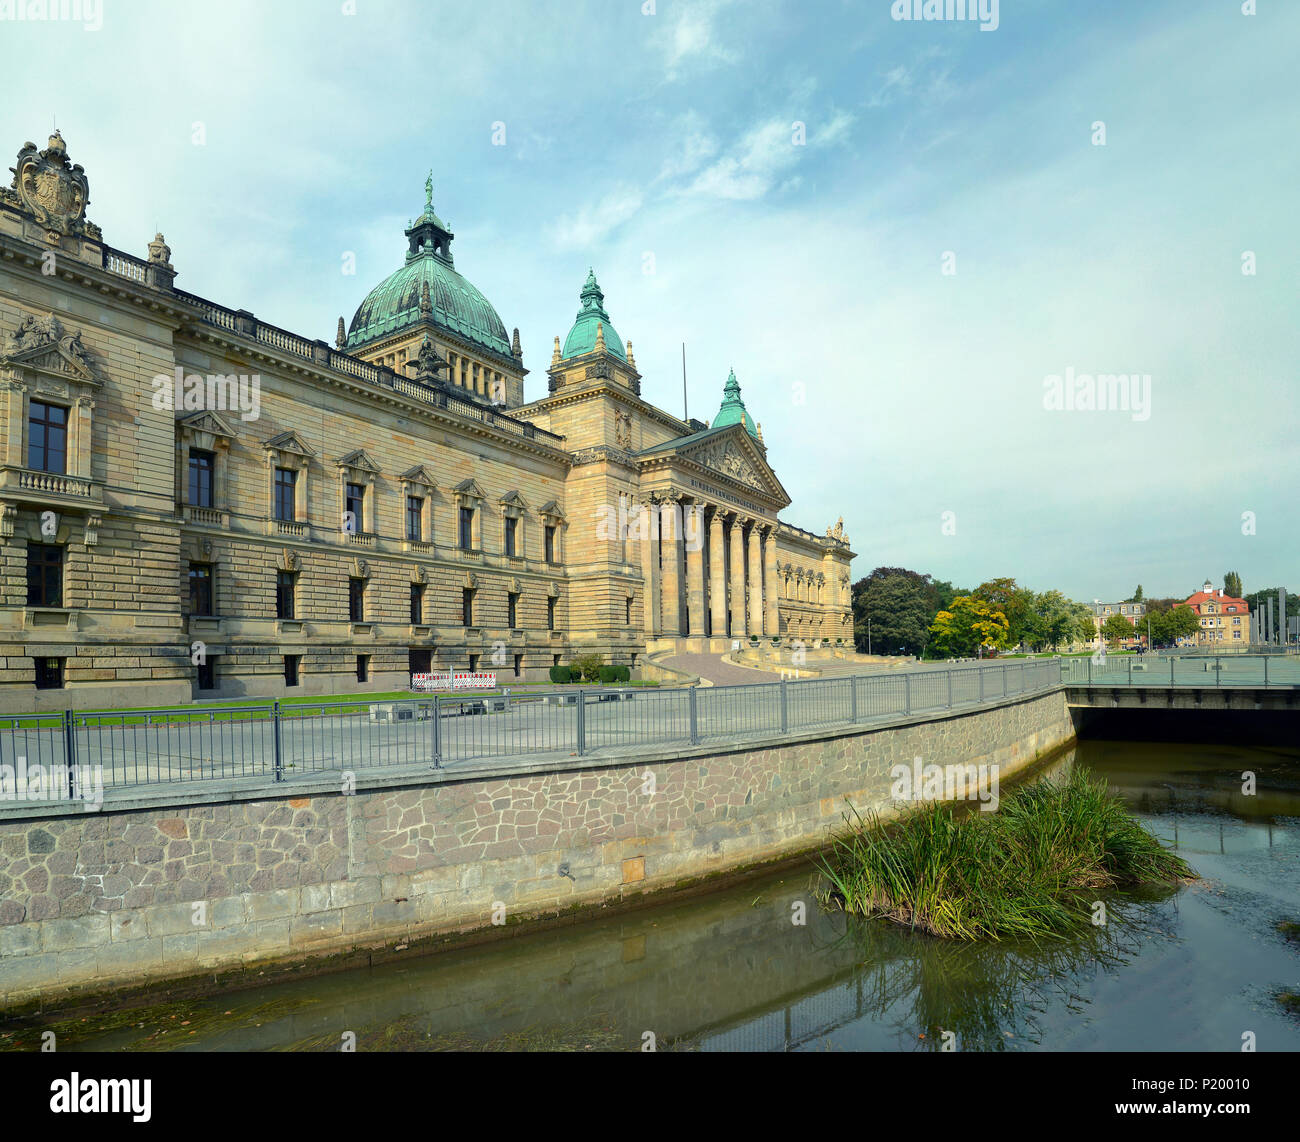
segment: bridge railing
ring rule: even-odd
[[[479,770],[483,763],[535,763],[576,756],[641,757],[652,748],[754,740],[987,705],[1009,697],[1047,691],[1062,684],[1060,660],[1036,660],[963,667],[704,688],[553,688],[489,694],[412,695],[408,698],[226,706],[193,705],[176,709],[52,713],[0,716],[0,807],[18,802],[80,802],[96,808],[106,794],[179,785],[236,790],[246,782],[292,785],[305,778],[336,777],[344,791],[360,772],[400,776]]]
[[[1112,655],[1062,659],[1062,681],[1069,686],[1117,687],[1242,688],[1300,688],[1300,660],[1293,656],[1234,654],[1217,656],[1201,654],[1170,655]]]

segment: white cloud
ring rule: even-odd
[[[688,8],[684,5],[680,15],[670,31],[666,47],[666,64],[669,79],[675,78],[679,64],[692,60],[711,61],[722,63],[734,63],[739,57],[739,53],[731,48],[719,43],[715,21],[718,12],[728,4],[731,0],[696,0]]]
[[[784,188],[798,185],[798,177],[789,177],[807,148],[796,143],[794,121],[781,118],[764,121],[747,131],[727,153],[698,175],[689,188],[690,194],[733,200],[753,200],[763,197],[774,187]],[[844,141],[854,120],[848,112],[836,111],[827,121],[808,123],[807,142],[810,147],[828,146]]]
[[[643,195],[639,189],[620,185],[593,206],[585,206],[574,215],[561,217],[553,228],[552,239],[560,249],[587,249],[605,239],[610,233],[637,213],[643,205]]]

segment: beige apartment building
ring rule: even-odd
[[[12,188],[0,188],[0,711],[170,704],[200,697],[342,694],[407,686],[412,670],[494,669],[501,681],[545,679],[548,667],[592,650],[634,669],[659,650],[730,647],[736,638],[804,639],[810,646],[851,640],[850,549],[841,524],[817,535],[778,518],[791,501],[766,459],[766,447],[731,375],[713,423],[682,420],[644,400],[633,351],[614,329],[594,274],[588,275],[568,337],[554,341],[544,398],[525,401],[523,351],[486,298],[455,268],[451,230],[434,212],[429,184],[423,213],[406,230],[402,264],[366,296],[330,345],[178,289],[170,249],[158,234],[142,259],[110,246],[86,215],[89,181],[58,135],[19,151]]]

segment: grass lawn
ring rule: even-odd
[[[165,720],[173,722],[207,721],[215,711],[237,711],[221,717],[221,721],[258,719],[269,716],[274,697],[249,697],[240,699],[203,700],[185,704],[155,707],[127,707],[73,712],[77,720],[93,727],[103,714],[105,725],[145,725],[151,715],[169,715]],[[416,693],[404,690],[340,695],[282,697],[278,699],[283,717],[318,715],[322,707],[359,706],[377,702],[432,700],[434,693]],[[556,687],[551,682],[519,683],[490,690],[462,691],[438,691],[437,696],[469,699],[508,692],[513,696],[536,697]],[[49,729],[62,726],[62,715],[51,713],[40,715],[0,715],[0,728],[8,718],[21,719],[21,727]],[[632,681],[618,687],[656,688],[661,684],[651,681]],[[571,684],[599,690],[601,684]]]

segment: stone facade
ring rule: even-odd
[[[159,234],[142,260],[110,247],[85,215],[88,183],[56,134],[45,151],[24,147],[13,188],[0,190],[0,712],[159,705],[210,697],[348,694],[407,687],[411,670],[493,668],[501,681],[544,679],[548,667],[591,650],[633,668],[665,640],[757,634],[818,642],[850,639],[849,547],[841,527],[821,537],[777,519],[790,501],[767,463],[760,431],[682,421],[642,400],[632,349],[602,336],[552,360],[547,398],[523,403],[523,352],[485,300],[451,266],[450,234],[431,207],[408,230],[407,264],[373,291],[333,348],[176,289],[172,252]]]
[[[420,786],[359,788],[353,795],[334,793],[177,807],[156,794],[157,807],[50,819],[0,820],[0,999],[12,1004],[39,995],[222,969],[264,960],[340,951],[454,931],[493,929],[494,919],[540,917],[659,889],[820,846],[853,808],[891,813],[891,766],[966,763],[996,765],[1003,780],[1074,739],[1074,727],[1062,689],[962,713],[763,741],[665,751],[652,760],[584,761],[538,772],[492,771]]]

